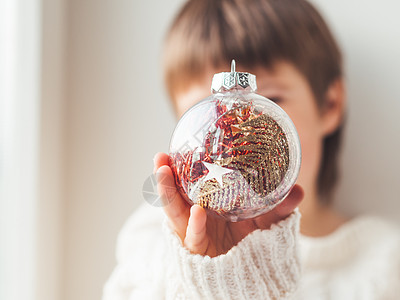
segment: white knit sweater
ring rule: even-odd
[[[328,299],[400,299],[400,235],[395,227],[376,217],[359,217],[350,221],[328,236],[320,238],[305,237],[299,234],[299,224],[300,214],[296,211],[286,219],[266,230],[256,230],[247,236],[226,254],[212,258],[205,256],[191,254],[181,243],[179,239],[169,227],[162,209],[153,207],[144,202],[127,221],[119,235],[117,245],[117,265],[104,287],[103,300],[154,299]]]

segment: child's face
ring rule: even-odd
[[[316,197],[317,185],[317,179],[322,151],[322,143],[328,129],[325,114],[321,114],[318,107],[310,86],[305,78],[292,64],[284,62],[280,62],[272,69],[258,68],[250,70],[244,70],[256,75],[257,84],[258,88],[257,93],[274,101],[286,111],[294,123],[297,129],[300,138],[302,150],[302,163],[298,182],[304,189],[306,199],[312,197]],[[190,107],[210,94],[211,79],[216,70],[211,70],[204,76],[204,80],[201,83],[190,86],[185,92],[178,94],[175,100],[175,107],[179,117]]]

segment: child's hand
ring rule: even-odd
[[[158,191],[164,204],[164,209],[169,219],[170,226],[178,234],[182,241],[183,245],[195,254],[207,255],[213,257],[226,253],[241,240],[250,233],[257,229],[266,229],[270,228],[271,224],[276,223],[285,218],[296,208],[303,198],[303,191],[300,186],[295,185],[290,193],[283,202],[271,211],[258,217],[238,222],[230,222],[220,218],[207,217],[206,210],[198,205],[190,206],[181,196],[176,188],[173,175],[168,163],[168,155],[164,153],[157,153],[154,159],[155,169],[158,178],[162,173],[163,184],[158,184]]]

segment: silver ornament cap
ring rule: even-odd
[[[231,90],[240,89],[248,90],[250,92],[256,92],[257,88],[256,80],[256,76],[252,74],[245,72],[236,72],[236,64],[234,58],[231,63],[231,72],[224,72],[218,73],[213,76],[211,88],[211,93],[218,93],[227,91]]]

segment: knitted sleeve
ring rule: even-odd
[[[300,214],[297,209],[289,217],[272,226],[269,230],[256,230],[251,233],[225,254],[213,258],[196,254],[192,254],[182,244],[180,239],[171,229],[165,219],[163,225],[163,229],[168,241],[168,256],[170,260],[167,266],[166,299],[284,299],[293,294],[297,287],[300,276],[300,265],[297,246]]]
[[[227,253],[213,258],[192,254],[182,246],[180,240],[168,226],[166,217],[161,210],[150,206],[146,203],[136,210],[126,222],[118,237],[117,246],[117,264],[105,285],[103,291],[103,300],[156,299],[281,299],[292,294],[296,288],[300,275],[299,258],[297,253],[299,221],[299,214],[297,210],[286,219],[273,226],[268,230],[256,230],[247,236]]]

